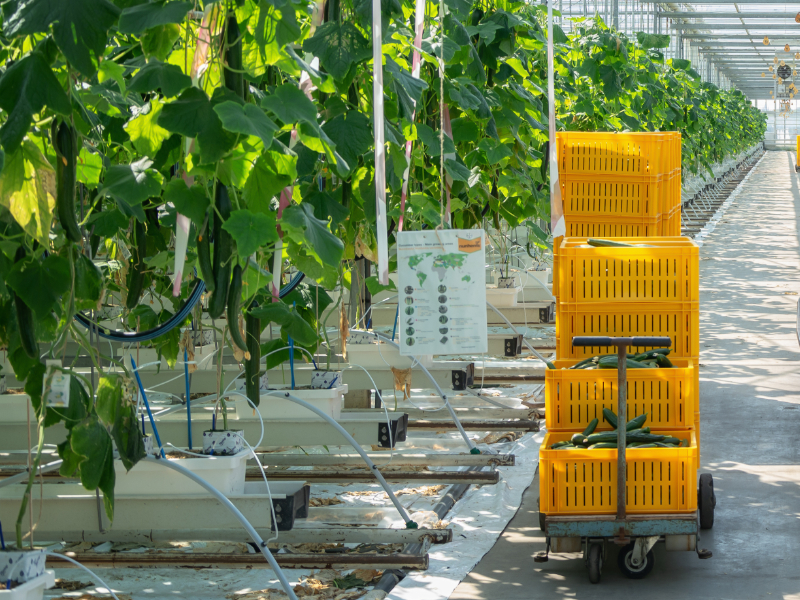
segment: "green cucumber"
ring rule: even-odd
[[[666,356],[661,354],[657,354],[655,358],[657,365],[661,368],[673,368],[673,364],[671,362]]]
[[[568,368],[570,369],[582,369],[595,363],[600,358],[596,356],[581,361]]]
[[[588,449],[614,449],[618,448],[617,443],[607,442],[602,442],[593,444],[588,447]]]
[[[603,432],[592,434],[587,437],[588,444],[591,445],[598,443],[611,442],[616,442],[618,438],[618,435],[616,431],[609,432]]]
[[[246,394],[248,398],[254,405],[258,406],[260,402],[260,373],[261,351],[260,343],[261,327],[261,320],[247,313],[245,315],[245,332],[247,348],[249,353],[249,358],[246,358],[244,363],[245,373]]]
[[[601,239],[588,239],[587,243],[591,246],[598,247],[634,247],[636,246],[626,243],[609,240]]]
[[[557,449],[572,445],[570,441],[563,441],[561,442],[557,442],[551,445],[550,449]]]
[[[215,288],[209,300],[208,314],[213,319],[219,318],[224,313],[230,282],[232,265],[233,239],[226,230],[222,228],[222,224],[230,217],[231,209],[231,203],[226,186],[217,181],[215,193],[215,205],[218,212],[213,222],[214,240],[214,250],[212,267],[215,281]]]
[[[605,359],[601,359],[598,363],[598,367],[602,369],[618,369],[618,356],[610,356]],[[654,367],[644,364],[631,358],[626,358],[626,368],[631,369],[635,369],[654,368]]]
[[[661,447],[655,443],[649,443],[647,444],[642,444],[635,447],[637,447],[643,449],[650,448],[654,448]]]
[[[651,433],[650,427],[646,427],[644,428],[631,430],[627,430],[627,431],[626,435],[639,434],[647,434]]]
[[[677,438],[673,437],[667,437],[662,440],[661,441],[666,444],[675,445],[681,445],[681,440]]]
[[[633,430],[641,428],[644,423],[646,422],[648,413],[644,413],[627,422],[626,429],[629,432]]]
[[[665,356],[670,354],[671,351],[670,348],[659,348],[651,350],[645,352],[639,353],[633,356],[633,360],[639,361],[643,360],[654,359],[659,355]]]
[[[582,445],[583,445],[585,440],[588,439],[584,435],[580,433],[577,433],[572,436],[570,440],[572,444],[577,446]]]
[[[225,86],[241,98],[245,100],[245,84],[243,71],[242,46],[242,35],[236,18],[232,13],[227,20],[226,27],[226,42],[224,74]]]
[[[582,435],[585,437],[591,435],[595,430],[599,422],[598,418],[593,418],[590,422],[584,431]]]
[[[617,417],[610,409],[604,408],[602,412],[606,421],[610,424],[613,429],[616,429],[618,425],[618,421]]]
[[[77,243],[82,242],[82,234],[76,218],[75,203],[78,147],[77,134],[74,128],[66,122],[62,122],[57,128],[54,120],[52,128],[53,146],[56,152],[56,176],[57,180],[56,201],[56,211],[61,225],[68,240]]]
[[[232,279],[229,287],[227,303],[227,315],[228,325],[232,341],[237,347],[245,353],[245,358],[249,357],[247,345],[239,328],[238,319],[240,312],[240,304],[242,285],[242,268],[238,263],[233,267]]]
[[[127,278],[127,290],[126,306],[128,310],[133,310],[137,305],[144,289],[145,277],[145,266],[144,261],[147,253],[146,248],[146,229],[144,224],[137,219],[134,220],[132,235],[132,249],[131,256]]]
[[[210,228],[208,224],[208,215],[197,237],[197,244],[198,264],[200,268],[200,272],[205,284],[206,290],[213,292],[215,288],[215,282],[211,258],[210,241]]]
[[[100,236],[93,233],[90,237],[91,258],[96,258],[100,244],[102,240]],[[93,205],[93,214],[99,214],[102,212],[103,204],[103,197],[97,194],[96,189],[90,193],[95,197],[95,201]]]
[[[12,291],[11,294],[13,296],[20,339],[20,344],[24,351],[31,359],[39,359],[39,348],[36,340],[33,316],[32,310],[24,301],[21,297]],[[27,255],[23,247],[21,246],[16,250],[15,264],[25,259]]]

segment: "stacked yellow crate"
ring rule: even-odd
[[[612,429],[601,413],[605,407],[617,412],[617,370],[568,369],[579,361],[592,356],[615,353],[614,347],[573,347],[570,340],[577,336],[666,336],[672,339],[672,369],[628,370],[627,419],[647,413],[647,424],[651,430],[689,441],[680,448],[628,449],[627,500],[629,513],[692,513],[697,509],[696,472],[699,459],[699,418],[697,360],[699,353],[699,249],[691,239],[678,237],[680,230],[680,133],[619,134],[566,132],[558,135],[559,162],[567,235],[555,243],[554,290],[557,300],[555,369],[546,373],[546,417],[548,432],[540,453],[540,508],[545,515],[612,514],[616,511],[616,450],[553,450],[549,446],[582,431],[594,417],[600,419],[599,431]],[[627,247],[589,246],[587,237],[615,239],[631,245]],[[631,348],[629,352],[641,352],[648,348]]]

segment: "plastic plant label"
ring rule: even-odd
[[[399,232],[397,240],[399,311],[397,329],[400,335],[400,354],[404,356],[446,354],[477,354],[488,352],[485,275],[485,236],[483,230],[425,230],[427,231]]]
[[[71,375],[60,370],[61,365],[61,361],[57,360],[48,360],[46,363],[46,371],[44,376],[43,395],[46,406],[64,408],[69,405]]]

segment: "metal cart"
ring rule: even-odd
[[[641,579],[651,571],[654,565],[653,547],[660,541],[665,542],[668,550],[695,551],[700,559],[711,558],[712,552],[698,547],[701,529],[709,529],[713,526],[715,502],[712,474],[704,473],[699,476],[697,514],[666,514],[626,515],[626,410],[627,382],[626,363],[628,347],[670,347],[670,337],[592,337],[573,337],[573,346],[615,346],[618,350],[618,392],[617,489],[617,515],[589,515],[547,516],[540,513],[540,526],[547,538],[547,549],[534,557],[535,562],[546,562],[550,552],[583,552],[591,583],[600,582],[605,555],[605,542],[610,541],[622,547],[618,556],[618,565],[623,574],[632,579]]]

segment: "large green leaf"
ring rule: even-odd
[[[256,212],[270,213],[274,210],[271,204],[272,198],[276,197],[284,188],[292,184],[297,176],[296,165],[297,157],[273,151],[268,151],[260,156],[256,161],[249,175],[243,191],[243,195],[249,209]]]
[[[55,172],[46,158],[33,142],[27,140],[13,152],[7,155],[5,167],[0,175],[0,204],[6,208],[27,234],[35,238],[43,245],[48,246],[52,218],[55,207]]]
[[[176,178],[168,183],[165,189],[164,196],[165,201],[173,204],[179,213],[185,215],[199,226],[203,225],[210,201],[203,187],[198,185],[187,187],[186,182],[181,178]]]
[[[0,131],[0,140],[7,154],[17,149],[30,128],[33,115],[40,112],[45,106],[63,115],[69,115],[71,111],[70,102],[43,55],[38,52],[34,52],[8,68],[0,79],[0,107],[9,114]]]
[[[176,96],[185,89],[190,87],[192,83],[191,78],[187,75],[176,65],[163,63],[157,60],[152,60],[138,71],[128,84],[128,90],[132,92],[143,93],[160,90],[166,98]]]
[[[258,19],[255,31],[255,38],[261,48],[274,44],[278,47],[283,47],[295,41],[301,34],[301,30],[298,24],[295,9],[292,2],[288,0],[260,0]]]
[[[314,343],[317,339],[317,335],[313,328],[306,322],[296,309],[282,302],[272,302],[274,303],[265,304],[249,312],[264,322],[273,322],[281,325],[282,331],[292,338],[296,342],[303,345],[308,345]]]
[[[411,121],[416,105],[420,101],[423,91],[429,87],[424,80],[413,77],[410,72],[406,71],[389,56],[386,56],[386,70],[392,75],[392,88],[397,95],[403,110],[403,116]]]
[[[106,48],[108,30],[116,23],[121,10],[107,0],[17,0],[14,12],[4,21],[4,35],[11,37],[46,32],[52,23],[55,41],[70,63],[87,77],[93,76]],[[9,3],[5,6],[10,6],[15,3]]]
[[[337,267],[343,258],[344,246],[341,240],[330,232],[327,221],[320,220],[314,216],[314,207],[309,202],[294,206],[290,206],[284,209],[280,223],[282,230],[289,233],[299,241],[303,241],[307,250],[312,250],[322,264]]]
[[[96,187],[99,183],[99,179],[103,168],[103,160],[100,155],[85,148],[81,148],[78,159],[76,176],[78,182],[84,183],[87,187],[92,188]]]
[[[285,124],[293,124],[299,122],[306,122],[315,125],[317,124],[317,111],[316,107],[297,86],[290,84],[285,84],[276,88],[274,93],[263,100],[262,105],[271,111]]]
[[[118,29],[121,33],[138,34],[157,26],[182,22],[187,12],[192,9],[192,3],[175,1],[174,2],[160,3],[155,2],[127,8],[120,14]]]
[[[230,216],[222,226],[232,237],[236,243],[238,254],[242,257],[248,257],[259,249],[278,240],[276,221],[274,213],[252,212],[248,210],[237,210],[232,212]]]
[[[134,147],[138,152],[151,158],[155,157],[164,141],[170,137],[170,132],[158,125],[157,121],[163,108],[162,104],[158,98],[154,98],[139,109],[134,107],[133,111],[136,116],[125,124],[125,129],[128,133]]]
[[[143,158],[130,164],[115,165],[107,169],[104,182],[97,192],[104,196],[111,197],[129,207],[137,206],[150,197],[160,195],[163,176],[157,171],[151,168],[152,161],[147,158]]]
[[[305,41],[303,45],[304,51],[309,52],[320,59],[320,64],[332,75],[339,80],[343,79],[353,64],[371,57],[372,51],[370,42],[358,29],[353,22],[348,20],[341,24],[337,21],[328,22],[317,28],[313,37]]]
[[[251,104],[242,105],[229,101],[214,105],[214,110],[218,115],[222,122],[223,127],[229,131],[246,135],[259,137],[262,141],[266,150],[272,145],[273,133],[278,127],[261,109]]]
[[[112,237],[118,233],[120,229],[126,229],[130,223],[130,219],[119,210],[115,208],[110,210],[105,210],[100,213],[94,214],[88,220],[87,228],[95,235],[106,238]]]
[[[6,282],[16,293],[36,314],[40,318],[46,318],[60,300],[61,295],[68,291],[71,286],[71,277],[69,260],[61,256],[52,254],[42,262],[32,259],[16,262],[6,276]]]
[[[347,177],[352,169],[358,165],[358,157],[368,151],[373,142],[373,135],[369,119],[363,113],[356,111],[348,111],[323,124],[322,129],[336,145],[336,150],[346,162],[348,166],[337,164],[337,168],[343,177]]]
[[[74,288],[75,302],[75,306],[77,310],[95,310],[99,309],[103,293],[103,275],[99,268],[93,263],[91,259],[84,254],[78,254],[74,262],[75,282]]]
[[[71,450],[80,460],[78,468],[82,485],[88,490],[103,489],[104,495],[108,495],[109,486],[113,498],[113,487],[114,479],[113,458],[111,437],[96,415],[91,415],[72,429],[69,437]],[[110,476],[108,471],[110,465]]]
[[[667,34],[652,34],[644,32],[637,32],[636,35],[640,46],[645,50],[655,48],[668,48],[670,44],[670,36]]]

